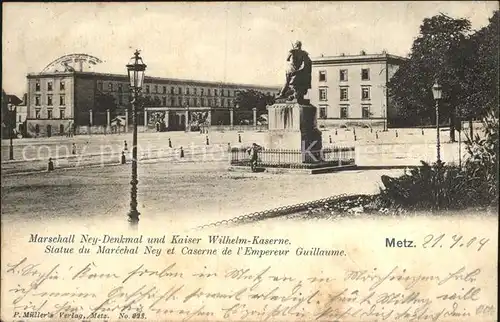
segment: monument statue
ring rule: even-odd
[[[296,41],[289,53],[287,58],[288,66],[286,74],[286,81],[277,98],[286,98],[289,100],[293,100],[302,101],[307,91],[311,88],[311,84],[312,62],[307,52],[301,49],[302,45],[301,41]]]

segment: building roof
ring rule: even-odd
[[[173,78],[169,78],[149,76],[145,76],[145,83],[157,82],[167,84],[187,84],[211,86],[227,86],[235,88],[252,88],[259,89],[280,90],[281,86],[270,86],[251,84],[243,84],[227,82],[222,82],[199,80]],[[63,72],[41,73],[28,73],[27,78],[57,77],[74,75],[79,77],[114,80],[128,81],[128,76],[124,74],[101,73],[91,72],[83,72],[76,71],[72,72]]]
[[[316,57],[312,58],[312,65],[335,64],[355,63],[378,62],[385,62],[397,64],[405,61],[408,59],[403,57],[386,53],[380,54],[370,54],[348,55],[330,56],[326,56]]]
[[[8,94],[7,96],[7,100],[9,104],[12,104],[16,106],[20,105],[23,101],[18,97],[16,95]]]

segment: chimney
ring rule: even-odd
[[[366,55],[366,51],[365,50],[361,50],[360,54],[362,55]]]

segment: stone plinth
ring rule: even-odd
[[[316,117],[317,109],[306,100],[300,103],[296,101],[285,101],[281,100],[272,105],[268,106],[268,120],[269,128],[268,137],[265,148],[270,149],[285,149],[317,151],[321,150],[322,146],[321,132],[317,128]]]

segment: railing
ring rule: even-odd
[[[343,166],[355,164],[355,147],[332,147],[316,151],[305,151],[285,149],[262,149],[257,152],[257,166],[264,167],[293,168],[306,169],[328,166]],[[231,165],[240,166],[251,166],[251,152],[246,148],[237,148],[235,147],[231,149]]]

